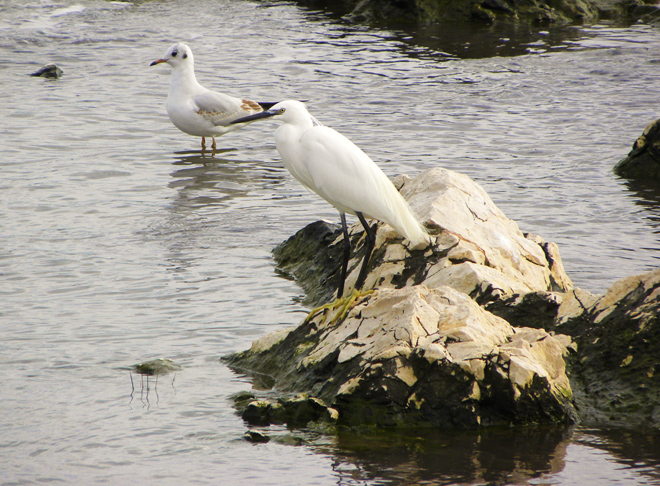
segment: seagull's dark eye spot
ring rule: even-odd
[[[173,51],[172,52],[172,57],[176,57],[178,53],[179,52],[175,50]]]
[[[185,59],[188,57],[187,54],[188,53],[184,53],[182,57]]]

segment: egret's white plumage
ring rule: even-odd
[[[276,147],[287,170],[306,187],[326,200],[340,212],[345,238],[348,237],[345,225],[344,213],[357,215],[365,228],[368,238],[375,239],[363,216],[387,222],[414,245],[429,244],[431,239],[404,199],[381,169],[360,149],[348,139],[331,128],[323,126],[310,115],[303,103],[291,99],[277,104],[266,111],[236,121],[241,122],[274,116],[284,122],[275,132]],[[366,275],[364,271],[371,251],[368,249],[357,286]],[[344,267],[339,295],[343,292]]]
[[[202,137],[202,149],[205,149],[205,137],[213,137],[213,148],[215,149],[215,137],[240,128],[246,124],[231,124],[236,119],[263,111],[262,106],[257,102],[247,99],[241,99],[209,90],[201,85],[196,78],[194,70],[194,58],[191,48],[183,43],[178,43],[171,46],[163,57],[152,62],[151,66],[162,63],[166,63],[173,67],[172,71],[167,103],[167,112],[172,123],[183,132],[195,136]],[[274,103],[267,103],[265,107],[270,107]]]

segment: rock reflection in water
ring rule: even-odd
[[[626,180],[625,185],[633,198],[636,205],[640,206],[644,210],[641,216],[653,226],[655,233],[660,233],[660,183],[631,180]]]
[[[339,484],[350,484],[350,479],[378,480],[376,484],[389,484],[408,485],[470,483],[507,484],[525,484],[531,479],[561,471],[564,467],[564,459],[572,430],[565,428],[531,428],[514,430],[490,430],[477,432],[409,431],[396,435],[384,435],[380,436],[339,433],[335,445],[340,452],[336,455],[335,470],[340,477]]]

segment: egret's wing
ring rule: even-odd
[[[316,126],[306,132],[301,141],[303,157],[317,193],[341,211],[351,213],[358,211],[370,217],[386,221],[390,219],[388,213],[394,205],[390,201],[401,197],[393,185],[379,167],[360,149],[345,137],[329,127]]]
[[[207,90],[207,91],[194,97],[193,100],[197,108],[197,113],[201,116],[217,126],[227,126],[234,120],[246,116],[263,111],[259,104],[250,100],[239,99],[228,95]]]

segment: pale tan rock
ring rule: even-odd
[[[406,285],[423,284],[429,287],[450,286],[479,300],[490,301],[520,293],[547,290],[567,291],[572,288],[572,283],[564,271],[556,246],[535,235],[525,236],[514,221],[510,220],[499,210],[480,186],[464,175],[443,169],[431,169],[412,179],[401,176],[394,181],[422,221],[442,229],[434,238],[433,250],[425,252],[426,260],[411,261],[410,254],[417,249],[407,247],[407,242],[390,227],[383,223],[379,224],[376,235],[376,254],[381,246],[386,245],[381,262],[371,262],[376,265],[367,276],[364,288],[390,288],[403,286],[402,275],[408,275]],[[349,266],[351,270],[346,282],[346,293],[354,286],[359,272],[362,255],[358,250]],[[351,229],[351,233],[359,233],[361,225],[357,223]],[[411,265],[422,265],[418,268],[411,269]]]

